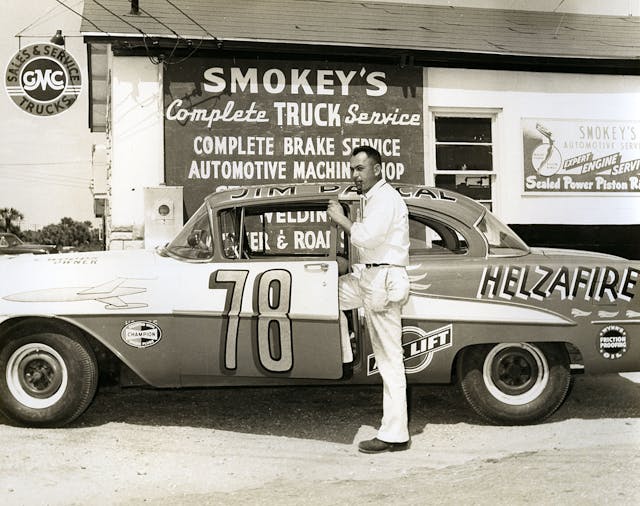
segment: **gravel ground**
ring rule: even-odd
[[[357,441],[374,436],[381,411],[381,387],[305,387],[196,390],[102,389],[87,412],[76,423],[62,430],[15,428],[0,418],[0,504],[99,505],[175,504],[180,505],[249,505],[422,504],[535,504],[628,505],[640,503],[640,387],[638,375],[578,376],[568,400],[545,424],[520,427],[499,427],[486,424],[471,412],[457,388],[446,386],[421,386],[411,388],[410,402],[412,446],[409,451],[368,456],[357,452]]]

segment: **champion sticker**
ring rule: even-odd
[[[121,336],[123,340],[127,345],[138,348],[146,348],[155,345],[161,339],[162,333],[161,329],[156,323],[149,321],[134,321],[126,323],[121,332]]]
[[[417,373],[423,370],[431,363],[434,353],[452,346],[452,324],[427,332],[418,327],[412,326],[403,327],[402,332],[403,351],[405,370],[406,374],[412,374]],[[367,364],[367,376],[379,373],[374,354],[369,354]]]
[[[627,338],[626,331],[621,326],[611,325],[602,329],[598,338],[598,349],[601,355],[606,359],[613,360],[619,359],[627,352]]]

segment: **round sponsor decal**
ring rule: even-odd
[[[50,116],[58,114],[66,110],[73,105],[81,91],[81,71],[76,61],[63,47],[46,43],[40,43],[27,46],[18,51],[8,63],[5,74],[5,85],[8,95],[19,108],[28,113],[38,116]]]
[[[162,333],[160,328],[156,323],[149,321],[134,321],[126,323],[121,332],[121,336],[124,342],[130,346],[138,348],[146,348],[155,345],[161,339]]]
[[[598,350],[603,357],[610,360],[615,360],[620,358],[627,352],[627,337],[626,332],[621,326],[611,325],[602,329],[598,338]]]
[[[426,331],[419,327],[415,326],[404,326],[402,329],[402,342],[405,370],[406,374],[415,374],[427,368],[432,361],[434,353],[452,346],[452,325],[450,324],[443,327],[430,331]],[[374,354],[369,354],[367,364],[367,375],[379,374]]]

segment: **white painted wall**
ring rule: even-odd
[[[425,99],[428,109],[435,107],[451,107],[481,109],[486,108],[499,109],[497,137],[494,142],[497,152],[495,190],[496,212],[506,223],[523,224],[640,224],[640,196],[627,194],[573,195],[523,195],[523,147],[521,118],[624,120],[638,121],[640,115],[640,76],[587,75],[457,69],[425,68]],[[427,157],[427,174],[433,174],[431,158]]]
[[[133,227],[134,238],[140,238],[145,217],[143,188],[164,183],[163,101],[162,92],[162,66],[152,64],[148,58],[136,57],[113,57],[111,65],[112,78],[111,113],[112,137],[111,226],[115,229]]]

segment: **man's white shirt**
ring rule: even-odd
[[[353,223],[350,234],[352,243],[359,249],[361,263],[373,263],[406,266],[409,262],[409,243],[408,211],[404,201],[395,189],[384,180],[379,180],[364,196],[364,209],[362,221]]]

